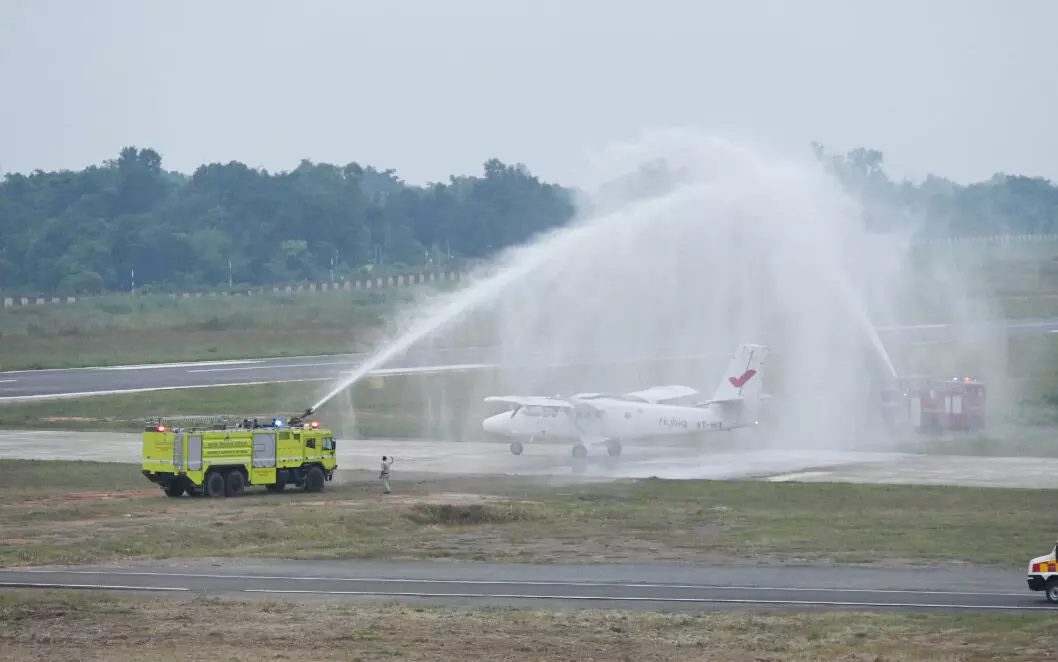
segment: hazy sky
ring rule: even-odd
[[[523,163],[545,179],[567,181],[583,148],[634,138],[643,128],[681,124],[747,131],[789,146],[817,140],[833,150],[867,145],[884,151],[891,173],[916,179],[931,171],[963,182],[984,179],[998,170],[1058,179],[1058,0],[796,0],[767,2],[748,0],[527,0],[299,0],[0,0],[0,171],[75,168],[114,157],[125,144],[156,148],[169,168],[190,172],[202,162],[238,160],[273,170],[291,169],[302,159],[392,167],[410,183],[446,179],[450,173],[478,173],[488,157]]]

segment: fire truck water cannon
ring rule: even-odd
[[[289,422],[291,426],[296,426],[301,425],[303,420],[309,418],[312,414],[314,410],[314,407],[309,407],[305,412],[298,416],[291,416]]]

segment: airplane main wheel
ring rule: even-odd
[[[620,455],[622,451],[622,447],[619,441],[615,440],[611,440],[607,442],[607,450],[610,456],[615,457]]]
[[[574,458],[582,458],[586,457],[587,453],[586,447],[582,444],[576,444],[572,450],[572,454]]]
[[[523,446],[521,442],[515,441],[510,444],[510,450],[513,455],[521,455],[523,451]]]

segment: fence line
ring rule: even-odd
[[[1058,241],[1058,234],[1027,234],[1023,235],[1007,235],[934,238],[915,240],[912,245],[924,245],[928,246],[937,245],[965,244],[976,245],[1024,243],[1040,243]]]
[[[339,290],[358,291],[414,286],[435,282],[456,282],[467,279],[467,271],[431,271],[339,282],[321,282],[296,285],[264,286],[240,290],[183,292],[166,294],[171,298],[178,299],[236,296],[251,296],[269,294],[291,294],[323,292]],[[963,237],[951,237],[920,239],[913,241],[914,246],[968,245],[973,246],[1023,244],[1058,242],[1058,234],[1028,234]],[[72,304],[84,298],[96,298],[116,295],[120,292],[82,297],[65,296],[61,297],[25,296],[4,297],[3,308],[33,305],[56,304]]]
[[[322,282],[294,285],[272,286],[263,286],[244,289],[217,291],[176,292],[152,296],[167,296],[173,299],[208,298],[236,296],[261,296],[266,294],[283,295],[295,295],[301,293],[313,293],[333,291],[361,291],[418,286],[431,283],[444,282],[458,282],[466,279],[468,274],[461,271],[446,271],[436,272],[432,271],[338,282]],[[120,293],[77,297],[70,296],[58,297],[26,296],[4,297],[3,308],[35,305],[54,304],[73,304],[80,300],[120,295]]]

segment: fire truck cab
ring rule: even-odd
[[[1044,591],[1048,601],[1052,603],[1058,603],[1058,543],[1049,554],[1032,559],[1029,563],[1027,574],[1027,580],[1028,588],[1033,591]]]

